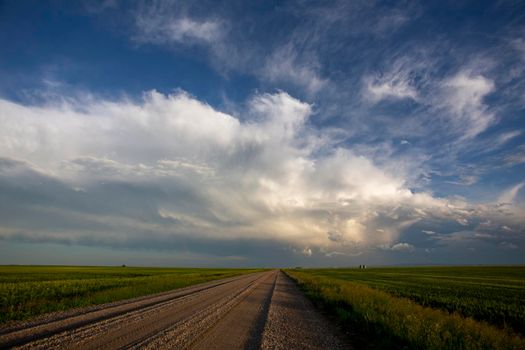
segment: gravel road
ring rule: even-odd
[[[37,349],[349,349],[341,335],[323,316],[319,314],[286,275],[276,270],[246,275],[205,283],[160,294],[51,315],[13,326],[0,328],[0,348]]]

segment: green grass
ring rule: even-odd
[[[25,319],[45,313],[92,305],[156,293],[217,279],[258,271],[246,269],[202,269],[180,268],[146,268],[124,267],[80,267],[58,266],[0,266],[0,323],[5,323],[9,321]]]
[[[343,280],[358,282],[389,293],[395,296],[408,298],[422,305],[458,313],[502,327],[510,327],[521,333],[525,333],[525,271],[525,267],[507,267],[421,267],[399,268],[375,268],[362,270],[356,269],[328,269],[308,270],[313,274]]]
[[[525,278],[525,267],[419,267],[409,268],[341,269],[291,270],[286,271],[298,281],[310,297],[337,314],[342,321],[385,342],[384,347],[389,347],[394,343],[411,348],[428,349],[525,349],[525,340],[515,333],[523,334]]]

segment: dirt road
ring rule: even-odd
[[[348,349],[338,331],[318,313],[300,292],[292,281],[280,271],[269,271],[205,283],[165,293],[65,313],[0,330],[0,348],[41,349],[272,349]]]

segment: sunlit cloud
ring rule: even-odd
[[[0,66],[0,237],[6,242],[92,246],[102,249],[173,251],[182,256],[230,259],[248,264],[278,257],[280,263],[343,264],[370,259],[376,263],[421,262],[421,257],[447,262],[452,251],[460,262],[466,249],[482,262],[490,251],[494,262],[517,260],[525,242],[525,214],[523,166],[525,159],[523,115],[525,83],[523,29],[510,6],[486,7],[483,13],[494,20],[489,28],[460,11],[453,18],[424,4],[402,4],[358,2],[290,2],[277,7],[165,0],[126,2],[110,0],[95,4],[69,5],[58,11],[50,24],[40,14],[25,23],[26,14],[44,6],[8,6],[16,20],[6,24],[5,57]],[[75,16],[81,16],[78,28],[66,33],[72,38],[57,46],[48,33],[68,31]]]
[[[70,242],[120,246],[176,241],[181,237],[191,237],[205,240],[264,239],[301,249],[303,255],[310,256],[321,250],[356,255],[360,250],[379,245],[394,251],[410,251],[413,247],[408,243],[395,243],[401,234],[420,221],[456,222],[467,227],[478,216],[491,216],[491,209],[476,208],[473,204],[436,198],[427,193],[412,193],[402,176],[393,174],[347,148],[337,147],[320,156],[317,151],[325,146],[317,130],[309,128],[307,122],[312,113],[311,106],[283,92],[255,95],[248,101],[244,121],[215,109],[182,91],[167,96],[151,90],[139,102],[94,100],[36,106],[25,106],[4,100],[0,100],[1,124],[7,126],[0,131],[2,186],[16,195],[29,185],[31,195],[19,196],[12,210],[14,217],[0,229],[2,237],[22,237],[26,240]],[[42,209],[54,224],[35,233],[30,228],[42,223],[28,219],[43,205]],[[519,190],[519,186],[503,197],[511,201]],[[96,212],[104,207],[103,214]]]

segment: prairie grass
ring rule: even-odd
[[[450,266],[446,267],[398,267],[359,269],[310,269],[306,271],[317,276],[322,276],[342,280],[358,282],[399,297],[408,298],[422,305],[459,313],[464,316],[470,317],[493,324],[501,328],[511,328],[525,336],[525,270],[525,266],[463,266],[459,267]]]
[[[329,310],[335,313],[342,322],[350,328],[356,329],[369,335],[376,339],[375,344],[384,348],[439,349],[525,349],[525,339],[507,329],[502,329],[488,323],[463,316],[456,312],[451,313],[446,311],[423,306],[409,299],[397,297],[384,291],[372,288],[360,282],[356,282],[317,275],[307,270],[287,270],[286,273],[296,280],[309,297]]]
[[[66,310],[70,308],[88,306],[156,293],[217,279],[258,271],[246,269],[196,269],[109,267],[79,267],[57,266],[0,266],[0,323],[16,320],[21,320],[49,312]]]

